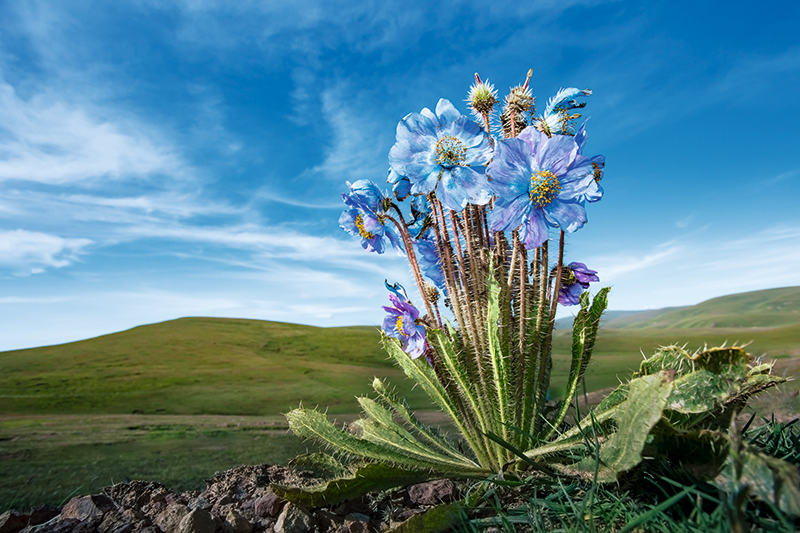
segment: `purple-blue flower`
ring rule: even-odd
[[[588,269],[585,264],[577,262],[572,262],[562,268],[562,280],[559,292],[558,302],[563,305],[578,305],[580,302],[580,296],[583,291],[589,288],[589,283],[600,281],[596,271]]]
[[[388,314],[384,320],[382,328],[387,336],[399,339],[403,350],[412,358],[417,358],[426,351],[426,332],[424,327],[416,323],[420,313],[410,302],[401,300],[395,293],[388,296],[394,307],[382,306]]]
[[[382,254],[385,250],[385,244],[384,239],[388,239],[398,255],[404,255],[405,251],[401,239],[398,235],[396,229],[386,224],[384,207],[384,196],[374,183],[362,179],[353,184],[347,183],[352,192],[341,195],[348,208],[339,216],[339,224],[346,231],[352,235],[361,237],[361,246],[368,251]]]
[[[550,137],[533,127],[528,127],[516,138],[507,139],[497,145],[493,159],[487,169],[492,191],[497,197],[488,220],[492,232],[519,229],[521,239],[528,249],[536,248],[548,239],[548,226],[557,227],[567,232],[573,232],[582,227],[587,220],[584,205],[585,200],[596,201],[597,190],[591,188],[594,181],[593,159],[579,154],[582,148],[571,135],[554,135]],[[580,141],[586,141],[583,132]]]
[[[402,176],[390,168],[387,180],[388,183],[392,184],[392,190],[394,195],[398,201],[403,201],[411,194],[411,182],[404,176]]]
[[[411,185],[410,194],[423,195],[433,191],[446,208],[460,212],[469,202],[478,205],[487,204],[491,197],[487,187],[484,167],[492,157],[492,148],[488,136],[482,128],[460,113],[447,99],[439,99],[435,114],[426,108],[419,113],[411,113],[402,119],[397,127],[396,142],[390,150],[389,159],[391,170],[407,179]]]
[[[445,290],[445,279],[438,248],[436,237],[431,230],[425,232],[423,237],[418,238],[413,241],[417,252],[417,261],[421,270],[424,275],[434,282],[435,286],[441,290]]]

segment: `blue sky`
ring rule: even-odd
[[[534,68],[531,84],[539,107],[561,87],[592,88],[584,116],[591,116],[586,153],[606,155],[605,198],[588,208],[589,224],[568,237],[567,258],[598,270],[603,285],[611,285],[610,309],[641,309],[693,304],[723,294],[800,284],[800,240],[797,88],[800,84],[800,4],[793,2],[602,1],[388,2],[379,1],[233,2],[218,0],[76,2],[0,0],[0,350],[71,341],[186,315],[256,318],[327,326],[380,323],[386,298],[383,278],[412,285],[406,264],[396,256],[368,254],[337,226],[345,180],[384,179],[397,120],[446,97],[466,113],[464,98],[476,70],[504,93]]]

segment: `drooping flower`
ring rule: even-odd
[[[504,140],[496,148],[494,157],[487,169],[491,188],[497,197],[488,219],[492,232],[519,229],[520,237],[529,250],[540,246],[548,237],[548,226],[557,227],[567,232],[573,232],[582,227],[587,220],[584,206],[594,179],[592,164],[593,159],[579,154],[581,148],[572,136],[556,135],[549,137],[533,127],[527,127],[518,137]]]
[[[391,170],[408,179],[411,185],[411,194],[422,195],[435,191],[436,196],[446,208],[459,211],[469,203],[485,205],[491,198],[486,182],[484,165],[492,158],[492,149],[488,136],[481,127],[462,114],[447,99],[439,99],[435,114],[426,108],[419,113],[411,113],[402,119],[397,127],[396,142],[390,150],[389,159]]]
[[[575,133],[573,120],[582,116],[578,113],[573,113],[572,110],[585,107],[586,102],[579,102],[573,98],[592,95],[592,91],[588,89],[580,90],[576,88],[561,88],[556,95],[549,100],[544,112],[541,116],[535,119],[535,128],[549,136],[557,134],[571,135]]]
[[[390,168],[387,180],[388,183],[392,184],[392,190],[395,197],[398,201],[403,201],[411,194],[411,182],[404,176],[402,176]]]
[[[604,192],[600,182],[603,175],[605,163],[605,157],[602,155],[597,155],[589,158],[594,180],[589,185],[583,195],[584,200],[590,202],[595,202],[601,199]],[[585,164],[585,159],[582,155],[582,151],[587,139],[588,135],[584,129],[588,119],[581,124],[574,138],[578,148],[578,156],[573,164]]]
[[[580,296],[583,291],[589,288],[589,282],[598,282],[599,278],[596,271],[588,269],[585,264],[577,262],[573,262],[568,265],[562,267],[562,278],[559,293],[558,302],[563,305],[578,305],[580,302]]]
[[[414,244],[417,254],[417,261],[422,272],[429,279],[434,282],[435,286],[441,290],[445,290],[445,279],[438,247],[436,237],[431,230],[425,232],[423,236],[414,240]]]
[[[387,336],[399,339],[403,350],[412,358],[417,358],[426,351],[426,332],[424,326],[418,325],[419,311],[409,301],[400,299],[395,293],[390,293],[388,297],[394,307],[382,306],[388,314],[384,320],[382,328]]]
[[[382,254],[385,250],[385,244],[384,239],[388,239],[398,255],[404,255],[405,251],[396,229],[386,224],[384,202],[384,196],[374,183],[362,179],[353,184],[347,183],[352,192],[342,195],[343,200],[348,208],[339,216],[339,225],[346,231],[352,235],[361,237],[361,246],[368,251]]]

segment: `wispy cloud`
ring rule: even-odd
[[[20,230],[8,231],[0,230],[0,267],[12,270],[15,274],[22,275],[41,273],[47,268],[59,268],[64,267],[78,260],[80,255],[85,253],[85,249],[92,244],[92,240],[63,238],[56,235]]]
[[[62,101],[57,96],[42,94],[26,100],[19,97],[12,86],[6,83],[0,83],[0,180],[20,180],[54,184],[62,184],[96,178],[146,177],[155,174],[169,174],[174,176],[182,171],[179,158],[167,148],[133,126],[126,126],[110,121],[93,118],[85,110]]]

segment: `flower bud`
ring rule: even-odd
[[[475,72],[475,82],[470,88],[467,99],[468,105],[475,115],[479,117],[490,116],[494,107],[498,102],[497,97],[497,93],[493,84],[489,83],[488,80],[482,81],[478,74]]]

